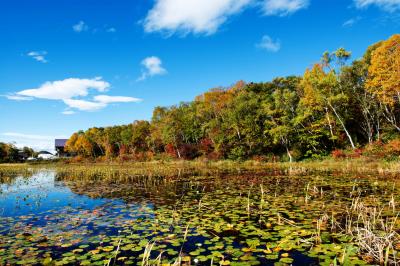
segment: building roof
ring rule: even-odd
[[[65,147],[65,146],[67,139],[55,139],[55,147]]]
[[[53,154],[47,151],[41,151],[37,154],[39,155],[43,155],[45,154],[49,155],[53,155]]]

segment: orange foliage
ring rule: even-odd
[[[396,34],[386,41],[385,41],[371,54],[371,64],[368,70],[368,79],[365,86],[380,99],[385,104],[393,105],[399,102],[400,90],[400,34]]]

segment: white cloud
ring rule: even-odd
[[[43,63],[47,63],[48,62],[46,58],[45,59],[45,55],[47,55],[47,52],[45,51],[32,51],[28,53],[27,52],[27,57],[28,56],[34,59],[39,62]]]
[[[83,21],[79,21],[78,23],[72,26],[72,27],[74,31],[80,33],[78,32],[83,32],[89,30],[89,26]]]
[[[67,115],[71,115],[75,114],[75,111],[70,110],[66,110],[62,112],[62,114]]]
[[[53,138],[53,136],[36,135],[32,134],[27,134],[11,132],[6,132],[2,134],[3,136],[14,137],[27,139],[36,140],[47,140]]]
[[[92,79],[85,79],[71,78],[63,80],[43,83],[40,87],[33,89],[29,89],[21,91],[8,95],[2,95],[11,100],[31,100],[35,99],[62,100],[69,108],[61,113],[68,115],[74,113],[74,111],[69,109],[75,109],[83,111],[93,111],[102,109],[113,103],[120,103],[139,102],[142,100],[138,98],[123,96],[95,95],[92,100],[82,99],[83,98],[87,98],[91,90],[98,92],[105,92],[111,85],[100,77]]]
[[[115,33],[116,31],[117,30],[113,27],[111,27],[105,30],[110,33]]]
[[[34,99],[32,97],[28,97],[16,95],[6,95],[4,96],[10,100],[21,101],[29,101]]]
[[[74,108],[83,111],[93,111],[105,108],[107,105],[106,103],[87,101],[88,100],[71,99],[64,99],[63,102],[71,108]]]
[[[147,79],[145,78],[151,77],[157,75],[162,75],[167,73],[166,69],[163,68],[161,59],[155,56],[151,56],[144,59],[143,59],[141,63],[144,68],[143,72],[142,70],[142,75],[136,80],[141,81]]]
[[[263,5],[263,10],[266,15],[271,15],[286,16],[294,13],[302,9],[307,8],[309,4],[309,0],[265,0],[264,4]]]
[[[258,47],[262,49],[264,49],[270,52],[277,52],[280,50],[281,46],[280,40],[278,39],[274,41],[270,36],[266,35],[265,34],[262,38],[261,42],[256,45]]]
[[[117,96],[101,95],[98,95],[94,96],[92,101],[76,99],[67,99],[63,100],[65,104],[69,106],[71,108],[77,109],[83,111],[94,111],[105,108],[106,107],[110,104],[115,103],[141,102],[142,100],[138,98],[123,96]]]
[[[366,8],[372,5],[374,5],[386,11],[390,12],[394,12],[398,10],[400,10],[400,0],[354,0],[355,3],[357,8]]]
[[[101,103],[109,104],[112,103],[121,103],[136,102],[140,102],[143,100],[141,99],[132,97],[120,96],[99,95],[93,97],[94,101]]]
[[[355,17],[357,18],[352,18],[346,21],[341,25],[344,27],[351,27],[355,24],[360,20],[361,20],[361,17]]]
[[[87,96],[89,92],[89,89],[93,89],[102,92],[106,91],[110,86],[109,82],[103,81],[101,77],[99,77],[92,79],[85,79],[71,78],[63,80],[51,82],[47,82],[43,84],[39,87],[34,89],[29,89],[17,92],[16,96],[28,97],[32,97],[44,99],[59,100],[68,99],[79,96]]]
[[[32,134],[28,134],[12,132],[6,132],[1,134],[0,138],[2,142],[13,143],[19,148],[26,146],[30,147],[37,151],[42,150],[46,150],[54,153],[54,141],[57,137],[63,139],[68,137],[62,135],[58,136],[40,135]]]
[[[253,0],[156,0],[154,7],[149,11],[144,21],[144,28],[146,32],[153,32],[160,31],[170,33],[180,32],[185,34],[191,32],[198,34],[211,34],[216,32],[220,26],[222,24],[232,15],[238,13],[244,9]]]

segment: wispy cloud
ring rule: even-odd
[[[103,103],[98,102],[94,102],[86,100],[74,99],[65,99],[63,100],[66,105],[67,105],[71,108],[72,108],[83,111],[94,111],[105,108],[108,105]]]
[[[27,55],[28,56],[39,62],[43,63],[47,63],[48,62],[46,58],[44,57],[47,55],[47,51],[30,51],[32,52],[28,52]]]
[[[96,95],[98,96],[94,96],[92,101],[87,100],[71,99],[65,99],[64,102],[67,105],[71,108],[72,108],[83,111],[94,111],[102,109],[113,103],[124,103],[137,102],[141,102],[142,100],[137,98],[124,96],[118,96],[100,95]]]
[[[21,148],[25,146],[31,147],[38,151],[43,150],[54,151],[54,140],[57,138],[69,138],[63,135],[53,136],[45,135],[29,134],[13,132],[5,132],[1,134],[0,135],[1,141],[12,143],[14,143],[17,147]]]
[[[370,6],[376,6],[380,8],[385,11],[390,12],[394,12],[400,10],[400,0],[354,0],[355,4],[357,8],[366,8]]]
[[[71,78],[58,81],[46,82],[39,87],[38,88],[23,90],[16,93],[17,96],[30,97],[45,99],[58,100],[69,99],[74,97],[83,96],[87,96],[89,92],[89,89],[93,89],[102,92],[106,91],[111,85],[100,77],[97,77],[93,79],[87,79]]]
[[[309,0],[155,0],[155,4],[148,13],[143,22],[145,32],[161,32],[169,34],[179,33],[184,35],[189,33],[209,35],[214,34],[230,17],[243,11],[247,8],[261,8],[265,15],[273,15],[284,16],[292,14],[301,9],[306,8],[309,4]]]
[[[279,39],[275,40],[273,40],[270,36],[266,35],[265,34],[262,38],[262,40],[257,44],[256,45],[258,48],[266,50],[270,52],[278,52],[281,48],[281,44]]]
[[[356,17],[345,21],[342,25],[344,27],[351,27],[355,25],[353,24],[355,24],[361,20],[361,17]]]
[[[76,113],[75,111],[70,110],[66,110],[62,112],[62,114],[67,115],[72,115]]]
[[[132,97],[122,96],[118,96],[100,95],[96,95],[98,96],[94,96],[93,100],[97,102],[106,104],[115,103],[121,103],[136,102],[140,102],[143,100],[141,99]]]
[[[8,95],[4,96],[11,100],[30,100],[37,99],[58,100],[62,101],[70,108],[61,113],[66,114],[72,114],[70,109],[76,109],[83,111],[93,111],[102,109],[113,103],[119,103],[138,102],[142,100],[140,99],[132,97],[123,96],[95,95],[92,100],[85,99],[91,91],[98,92],[105,92],[109,89],[111,85],[100,77],[90,79],[71,78],[58,81],[46,82],[37,88],[24,90]]]
[[[89,26],[83,21],[79,21],[78,23],[72,26],[72,29],[76,32],[80,33],[81,32],[87,31],[89,30]]]
[[[33,97],[29,97],[17,95],[6,95],[4,96],[10,100],[21,101],[29,101],[33,100]]]
[[[162,67],[162,63],[161,59],[155,56],[151,56],[142,60],[141,65],[143,66],[142,75],[136,80],[141,81],[142,81],[149,77],[155,76],[158,75],[163,75],[167,73],[166,69]]]
[[[309,0],[265,0],[263,7],[263,10],[266,15],[272,15],[285,16],[290,15],[302,9],[303,9],[307,8],[309,4]]]
[[[28,134],[12,132],[6,132],[2,134],[3,136],[14,137],[27,139],[36,140],[46,140],[54,138],[54,136],[38,135],[32,134]]]
[[[112,27],[108,28],[107,27],[106,32],[112,33],[115,33],[116,32],[116,28]]]

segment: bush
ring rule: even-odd
[[[358,148],[353,150],[352,150],[350,154],[346,155],[349,157],[352,158],[360,158],[363,154],[363,149]]]
[[[70,159],[70,162],[75,163],[80,163],[84,161],[84,158],[80,155],[78,155]]]
[[[337,150],[337,149],[333,151],[332,152],[331,154],[333,158],[338,159],[342,159],[347,157],[343,150]]]
[[[384,158],[385,156],[384,145],[382,141],[378,140],[365,146],[363,151],[363,155],[366,156],[378,158]]]
[[[395,139],[388,142],[388,143],[384,145],[384,149],[386,157],[387,156],[400,156],[400,139]]]

